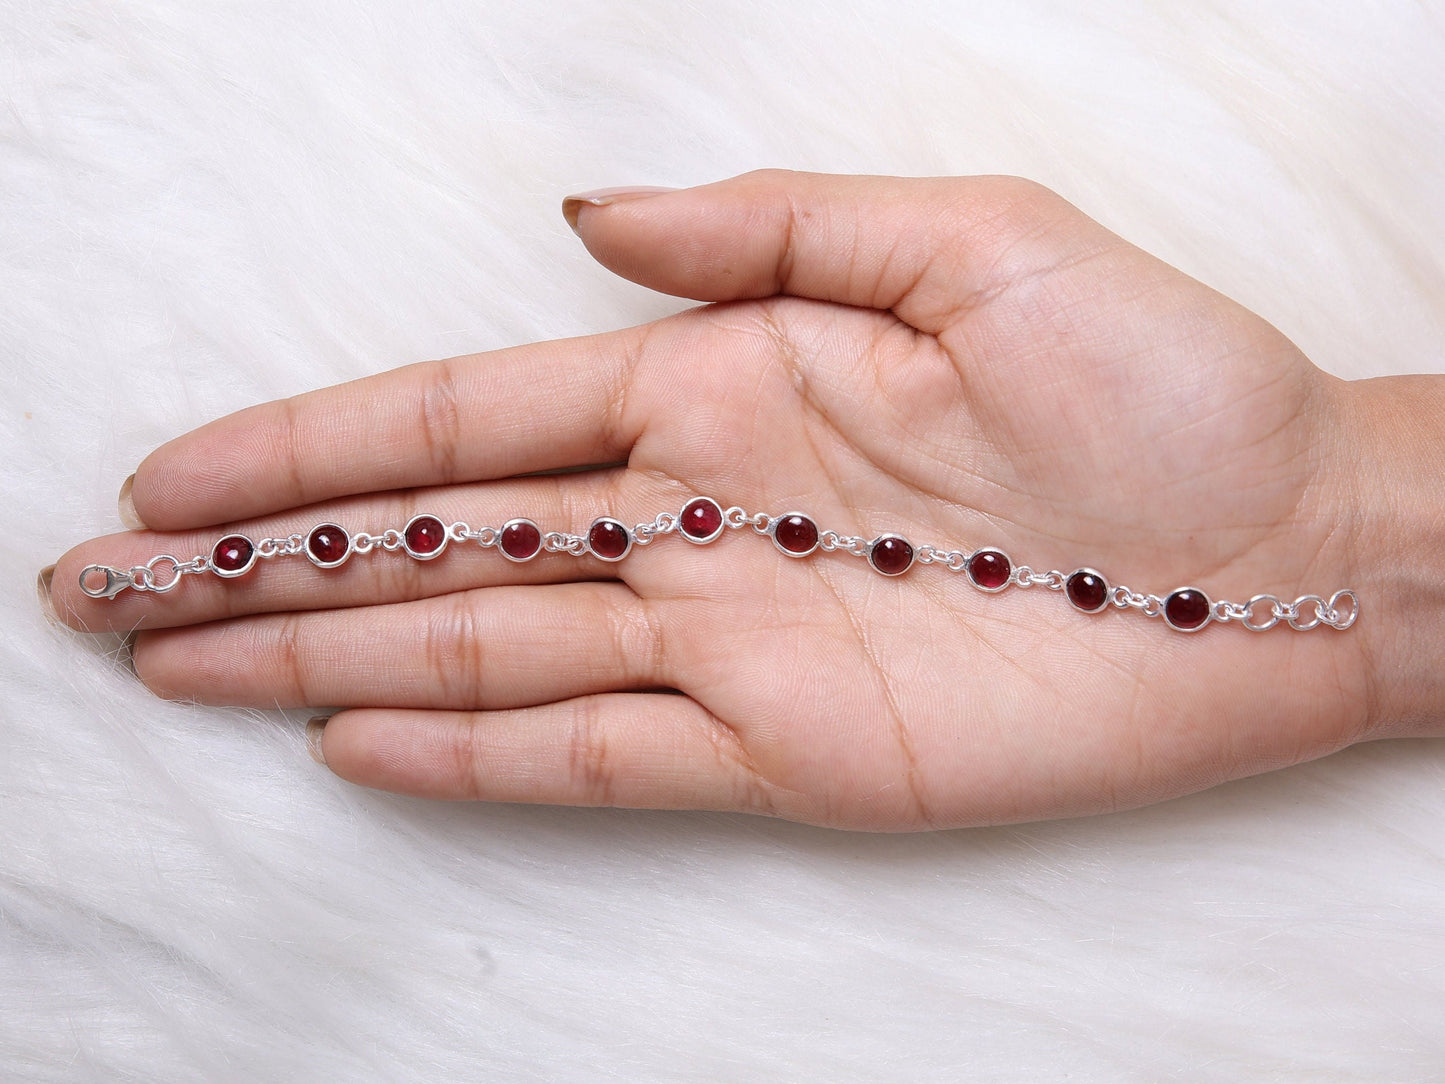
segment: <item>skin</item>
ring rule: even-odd
[[[1440,446],[1441,388],[1436,377],[1345,383],[1322,373],[1270,324],[1120,239],[1046,189],[1011,178],[899,180],[763,172],[681,192],[615,192],[565,205],[590,253],[613,271],[658,290],[711,303],[629,331],[422,364],[236,413],[165,444],[138,467],[131,497],[148,530],[87,541],[59,561],[52,587],[56,612],[77,629],[139,630],[133,654],[141,680],[160,695],[215,703],[336,709],[320,739],[328,768],[361,785],[440,798],[748,811],[849,829],[914,830],[1085,814],[1136,806],[1327,754],[1361,739],[1438,731],[1441,577],[1422,554],[1445,552],[1445,520],[1426,467]],[[886,531],[951,550],[993,545],[1038,570],[1097,567],[1114,583],[1161,595],[1185,584],[1236,602],[1355,588],[1363,614],[1354,629],[1252,633],[1230,624],[1185,636],[1131,610],[1081,615],[1044,587],[986,596],[937,566],[886,579],[844,553],[791,560],[745,527],[704,548],[665,537],[614,565],[552,553],[518,566],[472,544],[426,564],[378,553],[325,572],[298,558],[267,563],[240,581],[192,575],[174,593],[89,600],[76,586],[81,567],[205,553],[224,531],[281,536],[327,521],[376,532],[422,510],[477,526],[526,515],[548,528],[580,532],[599,514],[642,523],[699,493],[753,512],[807,511],[823,528],[870,538]],[[613,464],[539,478],[532,472]]]

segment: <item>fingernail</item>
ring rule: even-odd
[[[314,761],[322,765],[326,764],[322,746],[322,740],[325,727],[329,720],[329,716],[320,715],[311,718],[306,725],[306,741],[308,753]]]
[[[37,592],[40,608],[47,620],[58,627],[62,625],[55,610],[51,587],[56,566],[53,564],[41,570],[37,580]]]
[[[562,208],[565,219],[574,232],[578,232],[578,217],[581,207],[585,205],[600,207],[680,190],[675,188],[651,186],[631,186],[599,189],[582,193],[570,195],[564,198]]]
[[[146,529],[146,525],[137,512],[132,495],[135,474],[133,473],[126,478],[121,487],[118,497],[118,513],[123,526],[131,530],[141,530]]]

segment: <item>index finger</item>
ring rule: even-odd
[[[642,427],[642,411],[630,412],[628,389],[648,329],[641,327],[599,335],[530,345],[416,365],[241,410],[170,441],[147,456],[136,471],[131,495],[142,521],[153,530],[184,530],[259,516],[352,494],[488,479],[559,468],[624,460]]]

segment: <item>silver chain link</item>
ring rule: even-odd
[[[492,526],[484,526],[464,533],[461,541],[469,540],[474,541],[482,548],[492,548],[499,544],[501,532]]]
[[[574,556],[582,556],[586,551],[587,539],[583,536],[557,532],[549,532],[544,535],[542,548],[548,552],[564,552]]]
[[[255,544],[256,556],[260,559],[270,559],[280,556],[293,556],[302,552],[305,540],[303,535],[298,533],[282,538],[264,538]]]
[[[1121,585],[1114,587],[1110,593],[1110,602],[1116,607],[1122,609],[1128,608],[1137,610],[1146,616],[1153,617],[1162,615],[1165,600],[1157,595],[1140,593]]]
[[[1251,632],[1265,632],[1284,622],[1297,631],[1307,631],[1322,625],[1342,631],[1351,627],[1359,614],[1358,600],[1353,591],[1346,589],[1337,592],[1327,600],[1318,595],[1305,595],[1286,603],[1273,594],[1256,594],[1243,604],[1222,600],[1213,603],[1213,619],[1222,623],[1237,622]],[[1269,612],[1259,613],[1266,606]]]
[[[821,532],[819,536],[819,548],[828,552],[841,551],[857,557],[864,557],[868,555],[869,540],[858,536],[850,536],[840,535],[834,531],[829,530]]]
[[[1036,586],[1042,586],[1054,591],[1064,591],[1066,584],[1066,575],[1058,570],[1051,570],[1045,573],[1036,572],[1027,565],[1017,567],[1012,577],[1015,585],[1021,588],[1030,588]]]
[[[659,513],[650,523],[637,524],[632,530],[634,545],[645,546],[651,543],[656,537],[674,532],[678,527],[678,516],[669,512]]]

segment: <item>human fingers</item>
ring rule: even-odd
[[[173,531],[245,519],[354,494],[409,487],[448,484],[625,459],[644,414],[627,410],[633,367],[646,334],[642,328],[583,338],[543,343],[448,360],[422,363],[239,411],[168,442],[146,457],[136,470],[130,494],[140,519],[151,529]]]
[[[786,294],[893,312],[913,327],[936,335],[984,301],[1005,282],[1024,279],[1122,243],[1118,238],[1045,187],[1012,177],[918,178],[850,177],[765,170],[713,184],[675,191],[644,190],[632,199],[613,193],[567,198],[563,209],[593,256],[616,273],[659,291],[706,301],[724,301]]]
[[[185,532],[130,532],[89,540],[61,556],[51,582],[51,599],[56,615],[75,628],[91,631],[173,627],[259,613],[372,606],[498,584],[549,583],[644,573],[648,555],[629,557],[625,569],[585,553],[548,552],[545,543],[548,533],[582,535],[597,518],[638,515],[623,522],[629,527],[662,511],[677,512],[693,494],[670,482],[615,468],[562,475],[509,479],[491,483],[383,493],[322,504],[280,516]],[[115,598],[92,598],[82,588],[82,571],[95,564],[128,572],[164,554],[183,564],[197,557],[210,562],[222,537],[242,536],[259,552],[266,539],[309,545],[313,529],[328,524],[342,528],[341,564],[320,568],[300,552],[268,559],[256,557],[250,569],[234,579],[208,573],[176,577],[174,566],[163,556],[153,567],[158,590],[123,590]],[[407,554],[404,536],[408,525],[424,514],[449,529],[458,523],[475,533],[491,528],[491,546],[449,538],[438,555],[422,561]],[[502,545],[501,530],[513,520],[529,520],[538,529],[530,541],[535,550],[513,548],[512,561]],[[387,544],[372,542],[361,552],[363,534],[375,539],[394,532]],[[89,586],[100,587],[104,576],[91,570],[84,578]]]
[[[673,687],[688,670],[688,644],[677,602],[642,600],[624,583],[584,582],[540,587],[501,587],[471,590],[390,605],[259,616],[139,634],[133,647],[135,667],[144,684],[160,696],[208,703],[262,707],[396,707],[446,709],[498,709],[553,702],[598,692]]]
[[[331,717],[315,743],[326,765],[340,777],[361,785],[429,798],[637,808],[704,809],[782,814],[808,820],[801,798],[769,783],[752,763],[738,734],[690,697],[664,693],[609,693],[521,709],[469,712],[368,709],[345,711]]]

